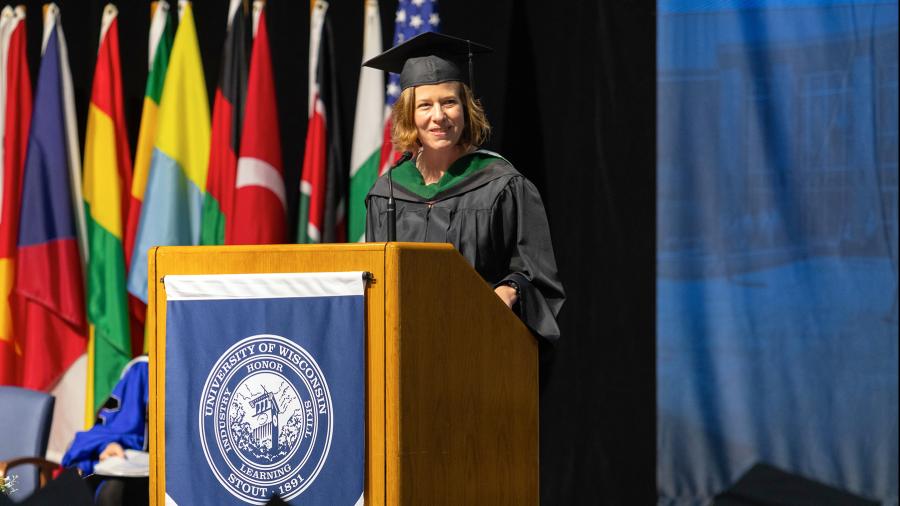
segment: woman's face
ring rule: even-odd
[[[453,148],[457,146],[465,125],[464,113],[460,95],[460,84],[456,82],[447,82],[431,85],[421,85],[415,88],[415,122],[419,141],[424,149],[437,150]]]

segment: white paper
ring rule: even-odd
[[[94,468],[94,473],[103,476],[128,477],[145,477],[149,476],[149,452],[127,449],[124,457],[110,457],[98,463]]]

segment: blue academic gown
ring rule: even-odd
[[[92,474],[94,467],[99,461],[99,454],[112,442],[118,443],[125,449],[146,450],[147,438],[147,411],[149,395],[148,364],[146,357],[141,357],[133,361],[113,390],[110,396],[98,414],[98,421],[91,429],[77,433],[73,442],[62,459],[62,466],[67,467],[78,467],[84,475]]]

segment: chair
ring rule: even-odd
[[[10,469],[25,465],[36,466],[34,470],[17,471],[18,479],[15,492],[10,496],[14,500],[21,500],[30,496],[39,488],[52,479],[52,474],[58,465],[43,458],[46,452],[54,409],[55,397],[46,393],[16,387],[0,386],[0,478],[6,476]]]

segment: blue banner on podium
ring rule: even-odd
[[[165,403],[165,483],[167,504],[264,504],[275,494],[290,504],[317,505],[362,505],[365,443],[364,281],[361,272],[345,273],[165,276],[167,303]]]

